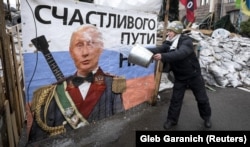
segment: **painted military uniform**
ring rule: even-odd
[[[34,94],[34,101],[32,105],[34,112],[34,120],[30,132],[29,136],[29,140],[32,141],[45,138],[51,135],[60,134],[69,130],[76,129],[80,127],[113,115],[120,112],[124,111],[121,94],[122,91],[114,91],[114,82],[115,76],[110,75],[105,73],[99,68],[93,76],[94,80],[91,84],[85,98],[83,98],[79,88],[75,86],[73,82],[75,77],[73,76],[67,78],[62,82],[44,87],[38,89]]]

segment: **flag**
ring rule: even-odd
[[[196,0],[180,0],[181,3],[185,6],[186,10],[186,17],[189,22],[194,22],[195,20],[194,10],[197,9],[197,5]]]
[[[236,0],[235,4],[236,8],[238,8],[239,9],[241,5],[241,0]]]
[[[249,9],[250,6],[247,5],[250,5],[250,0],[241,0],[241,10],[245,15],[250,16],[250,7]]]
[[[246,4],[248,8],[249,10],[250,8],[250,0],[246,0]]]

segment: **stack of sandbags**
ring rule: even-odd
[[[199,59],[202,70],[202,74],[205,80],[209,85],[213,85],[222,87],[231,86],[235,87],[242,86],[250,86],[250,39],[242,37],[236,36],[232,36],[229,32],[225,30],[219,29],[220,30],[215,30],[211,37],[207,36],[206,37],[202,36],[196,38],[195,40],[199,40]],[[194,35],[189,35],[192,37],[196,37],[197,33]]]

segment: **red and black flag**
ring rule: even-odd
[[[181,3],[185,6],[186,10],[186,17],[189,22],[194,22],[195,21],[194,10],[197,9],[197,5],[196,0],[180,0]]]

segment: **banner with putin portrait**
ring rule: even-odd
[[[58,80],[55,74],[57,69],[53,69],[49,64],[50,61],[61,70],[61,74],[66,77],[75,73],[76,69],[72,60],[69,54],[69,45],[71,34],[75,29],[84,24],[92,24],[98,27],[101,31],[104,38],[104,50],[100,58],[99,64],[104,72],[126,78],[126,90],[123,94],[123,98],[125,109],[128,109],[146,101],[150,100],[154,92],[155,85],[154,80],[154,72],[155,64],[153,60],[148,67],[144,67],[128,62],[128,56],[132,48],[137,44],[147,47],[156,45],[157,14],[128,10],[130,11],[116,9],[114,8],[71,0],[55,0],[51,1],[43,0],[30,0],[28,1],[21,1],[23,50],[24,60],[25,81],[27,102],[31,102],[33,91],[42,86],[54,83]],[[47,41],[44,44],[49,51],[49,55],[44,56],[43,47],[35,45],[34,38],[44,37]]]

